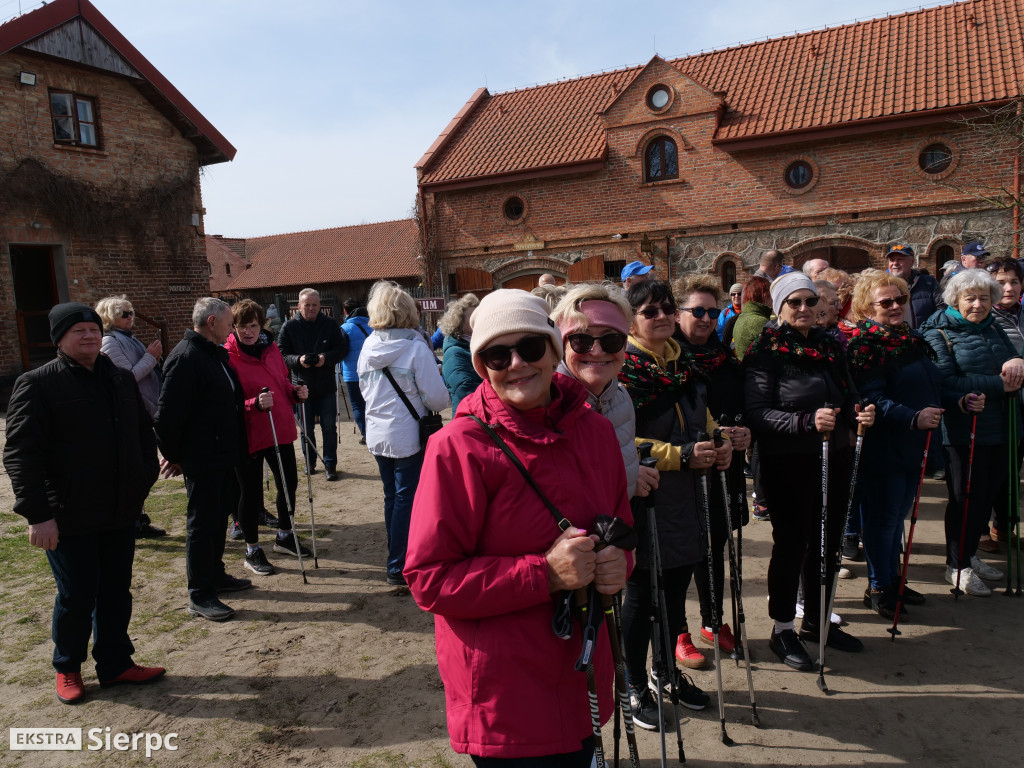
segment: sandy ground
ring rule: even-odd
[[[166,539],[140,542],[136,557],[132,635],[139,663],[167,666],[167,678],[150,687],[99,689],[91,665],[84,668],[88,700],[75,708],[60,704],[54,696],[49,633],[53,585],[43,554],[28,546],[24,520],[10,513],[13,499],[6,473],[0,480],[0,544],[5,573],[0,621],[0,727],[93,727],[113,732],[177,733],[176,751],[123,751],[40,752],[0,750],[0,766],[131,765],[353,766],[357,768],[472,765],[468,758],[452,753],[446,735],[443,692],[436,668],[431,617],[419,611],[405,590],[385,586],[381,488],[375,464],[346,423],[342,425],[341,482],[328,484],[321,473],[312,478],[319,561],[304,585],[295,560],[268,552],[280,573],[257,580],[254,589],[228,597],[238,616],[222,625],[188,617],[185,611],[184,496],[181,481],[159,482],[148,505],[155,522],[169,529]],[[727,729],[736,746],[720,744],[717,703],[682,722],[687,762],[696,765],[866,765],[1002,766],[1022,764],[1020,724],[1024,671],[1019,654],[1024,598],[952,598],[942,579],[942,510],[945,486],[927,481],[915,541],[911,580],[929,599],[901,625],[903,635],[891,643],[886,623],[863,607],[865,564],[852,564],[856,579],[840,582],[836,609],[867,646],[861,655],[830,654],[827,679],[832,692],[828,697],[816,688],[817,675],[789,670],[769,652],[765,579],[771,525],[754,521],[745,529],[745,603],[761,729],[752,727],[745,676],[732,660],[723,661]],[[638,738],[643,765],[656,766],[660,757],[660,737],[641,731]],[[225,560],[231,573],[244,576],[242,545],[229,541]],[[299,522],[309,536],[310,515],[304,477],[299,490]],[[693,674],[696,683],[713,694],[716,673],[707,669]],[[669,739],[669,761],[675,762],[675,735]],[[604,730],[608,753],[612,742],[610,725]]]

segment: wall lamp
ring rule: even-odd
[[[19,72],[19,81],[21,85],[34,86],[36,85],[37,77],[35,73],[24,71]]]

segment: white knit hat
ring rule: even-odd
[[[508,334],[521,333],[548,336],[557,361],[562,359],[562,342],[560,333],[549,316],[549,305],[543,299],[521,290],[511,289],[498,289],[485,296],[470,317],[472,333],[470,346],[474,368],[482,378],[487,378],[487,370],[476,354],[486,348],[494,339]]]
[[[776,316],[780,315],[782,305],[791,294],[802,289],[810,290],[815,296],[819,294],[810,277],[800,272],[794,271],[778,277],[772,282],[770,287],[773,309]]]

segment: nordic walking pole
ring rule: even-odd
[[[657,675],[658,690],[656,694],[661,742],[661,767],[667,768],[667,748],[663,712],[662,690],[666,677],[669,682],[672,707],[676,728],[679,762],[686,763],[681,730],[681,720],[678,710],[678,694],[675,687],[674,659],[670,673],[667,653],[671,652],[666,602],[660,580],[661,559],[657,533],[655,493],[652,489],[646,499],[646,508],[648,524],[651,594],[652,656]],[[641,466],[655,467],[658,460],[650,455],[654,443],[641,443],[638,447]]]
[[[318,569],[318,564],[317,545],[311,479],[308,462],[305,462],[305,468],[307,479],[307,488],[310,512],[312,549],[314,564],[314,568]],[[306,430],[306,417],[304,408],[300,406],[301,422],[301,433],[304,440],[308,442]],[[293,519],[293,531],[295,526]]]
[[[727,477],[725,472],[720,472],[723,493],[726,523],[728,532],[728,548],[730,563],[730,580],[736,626],[742,638],[743,645],[736,644],[740,652],[736,660],[737,666],[740,658],[744,658],[751,705],[752,724],[756,727],[760,727],[760,721],[757,711],[750,667],[749,654],[743,650],[746,643],[745,615],[742,604],[742,588],[739,577],[737,564],[737,554],[733,539]],[[722,437],[720,429],[715,431],[714,437],[716,446],[720,444]]]
[[[639,758],[625,672],[624,654],[621,637],[617,600],[617,596],[601,595],[602,607],[605,613],[605,623],[608,632],[615,672],[615,687],[616,699],[614,737],[614,767],[618,768],[620,735],[619,722],[620,709],[625,729],[631,767],[639,768]]]
[[[265,489],[269,491],[269,468],[265,460],[263,463],[265,485]]]
[[[596,599],[597,593],[592,585],[574,590],[574,603],[583,635],[582,641],[583,647],[580,657],[576,664],[576,671],[585,671],[588,691],[588,699],[594,743],[594,757],[596,768],[605,768],[604,751],[595,674],[593,666],[593,649],[596,644],[598,625],[603,615],[602,611],[596,609],[598,603]]]
[[[716,675],[720,729],[720,738],[723,744],[728,746],[734,743],[727,733],[725,722],[724,697],[720,651],[720,619],[718,615],[714,580],[713,551],[707,470],[703,468],[700,473],[702,500],[707,541],[706,555],[708,571],[708,584]],[[722,441],[720,430],[716,430],[716,445]],[[708,434],[702,434],[698,440],[704,441],[708,439]]]
[[[901,634],[898,629],[898,622],[903,603],[906,581],[907,581],[909,561],[917,519],[920,499],[933,430],[928,430],[926,436],[922,458],[920,474],[911,516],[911,520],[907,543],[905,548],[896,609],[892,627],[887,630],[891,635],[891,639],[894,643],[896,635]]]
[[[300,404],[299,409],[302,414],[302,418],[296,414],[294,417],[296,426],[300,431],[301,442],[303,446],[303,456],[308,466],[310,459],[310,452],[324,464],[324,459],[317,449],[310,438],[306,436],[304,424],[305,422],[304,413],[302,410],[302,404]]]
[[[1014,513],[1017,501],[1014,483],[1019,487],[1019,472],[1017,468],[1016,403],[1017,392],[1011,396],[1009,403],[1008,452],[1008,468],[1007,487],[1008,491],[1007,524],[1006,529],[1008,538],[1007,545],[1007,564],[1005,597],[1014,595],[1011,584],[1012,550],[1012,530]]]
[[[301,551],[301,546],[297,537],[293,502],[288,492],[287,484],[273,417],[272,407],[267,413],[269,418],[281,481],[280,491],[284,494],[289,515],[291,519],[291,526],[295,551],[299,561],[300,570],[304,584],[308,584]],[[270,387],[263,387],[261,393],[271,393]]]
[[[856,437],[853,465],[848,494],[845,519],[848,527],[858,478],[859,466],[862,450],[864,437],[868,428],[862,424],[858,423]],[[832,608],[834,604],[838,580],[838,572],[841,566],[841,548],[835,551],[835,564],[834,573],[830,581],[830,586],[828,594],[828,605],[826,615],[831,619]],[[854,407],[858,413],[869,405],[868,399],[863,399]]]
[[[963,568],[963,554],[966,542],[966,533],[969,508],[970,494],[977,421],[977,412],[973,412],[969,440],[969,453],[961,530],[957,555],[957,569],[954,587],[950,590],[956,602],[964,592],[959,585]],[[970,398],[969,403],[978,395],[976,393],[968,393],[964,398]]]
[[[827,523],[829,444],[830,433],[826,430],[822,435],[822,503],[820,537],[820,602],[819,625],[819,676],[816,684],[822,692],[829,693],[824,676],[825,658],[825,649],[830,622],[826,597],[827,583]],[[823,406],[828,409],[832,409],[832,404],[827,402]]]

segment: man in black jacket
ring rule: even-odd
[[[302,444],[306,465],[312,474],[316,462],[315,417],[319,416],[323,440],[322,455],[327,481],[337,480],[337,383],[334,369],[348,351],[348,337],[334,320],[320,312],[320,296],[314,289],[306,288],[299,293],[299,313],[282,325],[278,340],[278,345],[286,363],[298,382],[309,387],[309,397],[302,406],[307,430],[306,437],[310,444]]]
[[[138,666],[132,660],[134,648],[127,632],[132,610],[131,584],[135,539],[135,520],[159,470],[151,422],[132,373],[118,368],[100,353],[102,321],[86,304],[68,303],[55,306],[49,313],[51,338],[58,349],[57,359],[18,377],[9,405],[4,460],[16,498],[14,510],[28,519],[30,544],[44,549],[57,585],[52,626],[57,696],[69,705],[82,701],[85,691],[80,668],[87,658],[90,635],[94,635],[93,655],[100,686],[151,683],[166,673],[163,668]]]
[[[226,350],[221,346],[232,331],[232,315],[229,305],[216,298],[205,297],[198,300],[193,309],[193,330],[189,330],[167,358],[164,367],[164,381],[158,402],[156,432],[161,451],[167,462],[164,473],[168,477],[184,472],[188,498],[186,528],[186,561],[189,595],[188,613],[215,621],[224,621],[234,616],[234,611],[218,599],[218,593],[240,591],[251,587],[251,580],[229,576],[226,572],[223,561],[227,521],[232,505],[237,504],[236,471],[247,449],[244,424],[244,402],[241,384],[229,364]]]
[[[910,327],[916,329],[926,321],[935,311],[937,307],[935,300],[936,293],[941,293],[937,281],[933,276],[925,274],[914,268],[915,254],[911,246],[904,244],[894,244],[886,255],[889,273],[906,281],[910,294],[906,314],[906,319]]]

